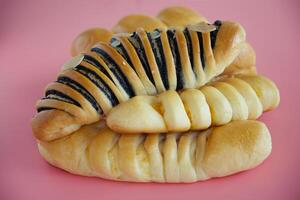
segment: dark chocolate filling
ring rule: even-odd
[[[166,63],[161,40],[160,32],[159,30],[155,30],[152,32],[147,34],[148,39],[151,45],[152,50],[154,54],[155,59],[159,70],[159,72],[165,88],[167,90],[169,89],[168,74],[166,67]]]
[[[79,65],[75,67],[76,72],[77,71],[86,77],[101,90],[110,101],[112,105],[113,106],[117,105],[119,102],[115,95],[111,89],[99,75],[95,72],[83,66]]]
[[[131,97],[135,96],[135,94],[131,86],[128,81],[127,77],[123,74],[122,70],[119,69],[119,67],[111,57],[103,50],[99,48],[95,47],[94,49],[93,47],[91,51],[95,52],[100,56],[101,56],[106,63],[109,68],[116,77],[118,80],[120,84],[128,95]]]
[[[136,32],[134,32],[128,39],[135,49],[141,62],[144,69],[150,81],[154,84],[155,84],[153,76],[151,72],[150,66],[149,65],[148,60],[146,56],[145,50],[141,40]]]
[[[70,87],[75,90],[81,94],[88,100],[98,113],[102,114],[103,112],[101,108],[97,102],[94,98],[82,85],[68,77],[63,76],[59,76],[61,77],[58,77],[57,82],[64,84]]]
[[[120,55],[124,58],[131,67],[135,70],[133,66],[130,58],[126,50],[120,41],[116,38],[112,38],[110,42],[110,44],[113,48],[117,50]]]
[[[192,69],[194,69],[193,60],[193,54],[192,43],[190,34],[188,28],[185,28],[183,32],[186,40],[188,52],[190,62]]]
[[[222,21],[218,20],[217,19],[214,23],[215,27],[216,25],[216,30],[215,30],[211,32],[210,31],[211,46],[213,50],[215,46],[215,45],[218,32],[222,24]]]
[[[179,90],[183,88],[183,78],[181,62],[180,55],[178,48],[178,44],[177,43],[175,34],[175,30],[168,30],[167,33],[168,39],[170,46],[174,61],[175,65],[177,79],[177,83],[176,90]]]
[[[38,110],[37,111],[38,113],[43,111],[52,110],[56,108],[46,107],[40,107],[36,109]]]
[[[83,60],[96,67],[109,78],[112,80],[112,79],[108,73],[105,69],[98,61],[98,60],[93,57],[88,55],[84,55],[84,59]]]
[[[55,90],[47,90],[45,94],[45,98],[42,99],[53,99],[61,101],[75,105],[79,107],[81,107],[81,105],[77,101],[65,94],[59,91]]]
[[[205,51],[204,53],[203,40],[202,34],[201,32],[197,32],[199,42],[200,50],[200,56],[203,70],[205,67],[205,59],[204,55]]]

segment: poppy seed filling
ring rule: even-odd
[[[162,80],[165,88],[167,90],[169,89],[168,74],[166,67],[166,63],[164,53],[162,44],[161,40],[160,31],[156,29],[152,32],[147,32],[147,36],[149,41],[151,45],[152,50],[157,64],[160,74]]]
[[[205,58],[204,53],[205,55],[203,44],[203,39],[202,34],[201,32],[197,32],[199,42],[200,50],[200,57],[203,70],[205,67]]]
[[[75,105],[79,107],[81,107],[81,106],[77,101],[65,94],[59,91],[55,90],[51,89],[53,90],[47,90],[45,94],[45,98],[42,99],[53,99],[61,101]]]
[[[118,51],[118,52],[126,61],[131,67],[133,66],[130,58],[126,50],[120,41],[116,38],[112,38],[110,42],[110,44],[114,49]],[[135,70],[134,67],[133,69]]]
[[[145,71],[147,76],[152,83],[155,84],[153,76],[151,72],[151,71],[145,51],[144,46],[139,36],[135,31],[130,37],[128,37],[129,42],[132,44],[136,51],[140,60]]]
[[[101,78],[97,73],[81,65],[79,65],[74,69],[89,79],[92,83],[96,85],[99,90],[104,93],[107,98],[108,98],[111,103],[112,106],[114,106],[118,104],[119,102],[115,95],[107,84]]]
[[[119,67],[111,57],[103,50],[99,48],[96,47],[91,49],[91,51],[96,52],[98,55],[102,57],[104,61],[115,76],[119,82],[121,86],[124,90],[129,96],[130,97],[135,96],[135,94],[130,84],[129,83],[127,78],[119,68]]]
[[[183,32],[185,37],[188,51],[189,58],[192,69],[194,69],[193,58],[193,54],[192,43],[190,34],[188,28],[185,28]]]
[[[80,93],[84,98],[88,100],[95,110],[100,114],[104,113],[103,112],[101,108],[97,102],[94,98],[82,85],[68,77],[64,76],[60,76],[59,78],[58,76],[57,82],[68,86]]]
[[[215,27],[216,25],[216,30],[215,30],[211,32],[210,31],[211,46],[213,50],[214,48],[216,43],[217,35],[219,31],[222,24],[222,21],[218,20],[217,19],[214,23]]]
[[[112,80],[111,76],[108,73],[105,69],[98,61],[98,60],[93,57],[88,55],[84,55],[84,57],[83,61],[85,61],[94,66],[107,76],[108,78]]]
[[[177,40],[176,39],[175,30],[168,30],[167,33],[168,39],[172,53],[175,65],[176,72],[177,82],[176,90],[178,90],[182,89],[184,84],[183,79],[182,69],[180,55],[178,48]]]

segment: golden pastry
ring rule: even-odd
[[[156,96],[138,96],[120,104],[112,109],[107,116],[107,125],[114,131],[121,133],[128,133],[132,134],[147,133],[174,132],[181,132],[191,130],[203,130],[213,126],[226,124],[233,120],[257,119],[261,115],[263,111],[268,111],[277,107],[280,99],[278,90],[274,83],[266,78],[261,76],[241,76],[234,78],[228,78],[214,82],[199,89],[187,89],[180,92],[170,91],[164,92]]]
[[[157,18],[145,15],[128,15],[119,20],[117,24],[112,28],[112,31],[116,33],[131,33],[135,31],[139,28],[144,28],[144,30],[148,31],[152,31],[158,28],[159,29],[167,29],[167,26],[158,19]]]
[[[142,182],[192,182],[230,175],[242,171],[250,169],[258,165],[267,158],[271,151],[272,146],[269,132],[267,128],[263,123],[256,121],[247,121],[235,121],[219,127],[215,127],[202,132],[189,132],[182,134],[173,133],[150,135],[145,134],[141,135],[121,135],[112,131],[100,123],[84,126],[69,136],[49,142],[43,141],[38,141],[38,145],[40,153],[50,164],[63,169],[71,173],[87,176],[92,176],[121,181]]]
[[[175,27],[181,29],[185,28],[187,25],[191,25],[196,24],[201,22],[205,22],[208,23],[207,19],[199,14],[199,13],[192,9],[184,7],[179,7],[175,6],[173,7],[168,7],[160,11],[157,16],[161,21],[169,27]]]
[[[71,55],[74,56],[78,55],[78,54],[87,52],[92,46],[98,42],[109,42],[111,39],[113,34],[111,31],[101,28],[91,28],[79,34],[73,41],[71,47]]]
[[[170,7],[163,10],[155,17],[140,15],[130,15],[123,18],[114,26],[112,31],[99,28],[90,29],[82,33],[74,40],[71,50],[73,58],[64,64],[55,82],[49,84],[46,88],[44,97],[36,103],[37,113],[32,121],[32,128],[41,154],[50,164],[75,174],[98,177],[121,181],[146,182],[192,182],[225,176],[253,168],[263,162],[271,152],[272,146],[269,131],[263,123],[255,121],[263,112],[276,108],[280,102],[279,92],[275,84],[265,77],[256,75],[254,50],[246,40],[246,35],[242,26],[237,23],[218,20],[211,24],[202,16],[193,10],[182,7]]]

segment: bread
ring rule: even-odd
[[[228,124],[201,132],[189,132],[182,134],[173,133],[167,134],[145,135],[121,135],[112,131],[100,123],[84,126],[72,134],[63,138],[49,142],[42,141],[38,141],[38,147],[41,154],[50,164],[63,169],[69,172],[85,176],[92,176],[121,181],[142,182],[192,182],[230,175],[242,171],[250,169],[258,165],[267,158],[271,151],[271,138],[268,129],[263,123],[256,121],[235,121]]]
[[[278,106],[280,98],[278,89],[274,83],[268,79],[262,76],[241,76],[233,78],[228,78],[211,83],[199,89],[190,89],[184,90],[179,93],[174,91],[169,91],[162,93],[157,96],[138,96],[120,104],[110,110],[106,119],[107,125],[114,131],[125,134],[128,133],[133,134],[146,133],[173,132],[182,132],[190,130],[203,130],[213,126],[223,125],[228,123],[233,120],[257,119],[264,111],[272,110]]]
[[[265,77],[256,75],[255,52],[247,41],[244,29],[238,23],[218,20],[211,24],[202,16],[193,10],[182,7],[170,7],[163,10],[155,17],[143,15],[129,15],[121,19],[110,31],[102,28],[93,28],[82,33],[73,41],[71,51],[74,57],[63,65],[56,81],[47,85],[44,97],[38,101],[36,107],[38,112],[32,121],[32,129],[37,141],[40,153],[50,164],[75,174],[121,181],[144,182],[168,182],[173,183],[192,182],[225,176],[253,168],[263,162],[271,152],[272,146],[269,131],[264,124],[255,120],[264,112],[276,108],[280,102],[279,92],[275,84]]]
[[[46,89],[45,97],[37,103],[38,114],[34,118],[32,122],[33,132],[38,139],[50,141],[69,134],[84,124],[90,124],[98,121],[106,115],[112,107],[134,96],[158,94],[167,90],[179,90],[189,88],[199,88],[213,78],[223,72],[226,67],[238,56],[245,41],[245,33],[242,27],[237,23],[216,21],[213,25],[201,24],[194,26],[188,27],[183,31],[177,30],[158,30],[148,33],[141,29],[131,35],[118,35],[109,43],[101,43],[93,47],[89,53],[78,55],[64,66],[56,82],[49,84]]]
[[[152,31],[158,28],[161,29],[167,29],[167,27],[163,22],[158,19],[157,18],[145,15],[139,15],[135,14],[137,15],[129,15],[124,17],[120,19],[117,23],[112,29],[113,32],[118,33],[131,33],[135,31],[139,28],[142,28],[147,31]]]
[[[208,20],[203,16],[194,10],[186,7],[176,6],[171,6],[173,7],[168,7],[162,10],[158,13],[157,18],[159,19],[165,24],[169,27],[175,27],[181,29],[185,28],[187,25],[191,25],[196,24],[201,22],[205,22],[208,23]]]
[[[98,42],[108,42],[111,40],[113,33],[113,32],[103,28],[92,28],[87,30],[86,30],[79,34],[73,41],[71,47],[71,55],[74,56],[78,55],[78,54],[87,52],[92,46]]]
[[[254,50],[249,43],[246,42],[241,49],[243,49],[241,51],[234,61],[227,67],[225,69],[221,75],[222,76],[228,76],[235,75],[239,74],[239,75],[243,74],[244,75],[255,75],[257,74],[256,65],[256,55]]]

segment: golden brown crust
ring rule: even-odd
[[[256,57],[254,49],[253,49],[249,43],[244,43],[244,44],[241,48],[241,50],[239,54],[231,64],[227,67],[226,67],[224,71],[221,75],[234,75],[238,74],[249,75],[253,75],[257,74],[256,67],[255,68],[256,62]]]
[[[183,73],[183,79],[185,80],[184,84],[184,88],[194,88],[195,86],[196,78],[194,72],[193,72],[191,64],[188,53],[187,44],[185,37],[182,31],[176,31],[175,33],[178,46],[178,50],[180,55],[181,66]]]
[[[113,34],[112,32],[106,29],[102,28],[93,28],[86,30],[78,35],[73,41],[71,47],[71,55],[74,56],[75,56],[81,53],[85,53],[88,52],[93,45],[98,42],[109,42]]]
[[[32,120],[32,129],[35,137],[40,140],[46,141],[50,141],[55,139],[60,138],[73,132],[77,130],[81,127],[81,124],[76,121],[77,117],[75,117],[64,111],[59,110],[55,109],[57,110],[50,110],[46,112],[41,112],[36,114],[34,118]]]
[[[214,49],[213,52],[216,65],[216,69],[212,69],[207,72],[206,73],[210,74],[210,78],[214,77],[214,75],[218,75],[222,73],[226,67],[230,65],[235,59],[239,54],[245,42],[245,36],[246,38],[245,30],[238,23],[230,22],[224,21],[226,22],[222,22],[222,25],[219,30],[217,39],[216,40],[216,44]]]
[[[176,70],[173,56],[172,55],[170,44],[169,44],[167,35],[166,30],[161,30],[161,41],[163,49],[163,52],[165,57],[167,72],[168,76],[169,90],[176,90],[177,83]]]
[[[188,25],[192,24],[196,24],[200,22],[208,22],[206,18],[200,15],[199,13],[192,9],[184,7],[175,6],[173,7],[168,7],[160,11],[157,16],[161,21],[169,27],[175,27],[181,29],[182,29]]]
[[[92,176],[121,181],[148,182],[192,182],[209,179],[215,177],[221,177],[250,169],[258,165],[267,158],[271,151],[271,138],[268,129],[263,123],[256,121],[236,121],[222,126],[213,128],[203,132],[189,132],[179,135],[175,133],[151,135],[121,135],[114,132],[99,123],[82,127],[71,135],[65,137],[51,142],[38,141],[39,150],[42,156],[51,164],[72,173],[87,176]]]
[[[191,130],[202,130],[214,125],[223,125],[233,120],[257,119],[263,112],[273,109],[278,106],[280,99],[278,90],[275,84],[266,78],[261,76],[240,76],[237,78],[229,78],[217,81],[203,87],[198,90],[194,89],[184,90],[181,94],[174,91],[169,91],[162,93],[157,96],[143,96],[135,97],[114,107],[107,115],[106,122],[109,127],[116,132],[126,134],[126,133],[135,134],[144,133],[175,132],[181,132]]]
[[[165,29],[168,27],[158,19],[157,18],[145,15],[129,15],[120,19],[116,25],[112,28],[112,31],[116,33],[123,33],[125,32],[130,33],[135,31],[139,28],[143,28],[147,31],[152,31],[157,28]]]

